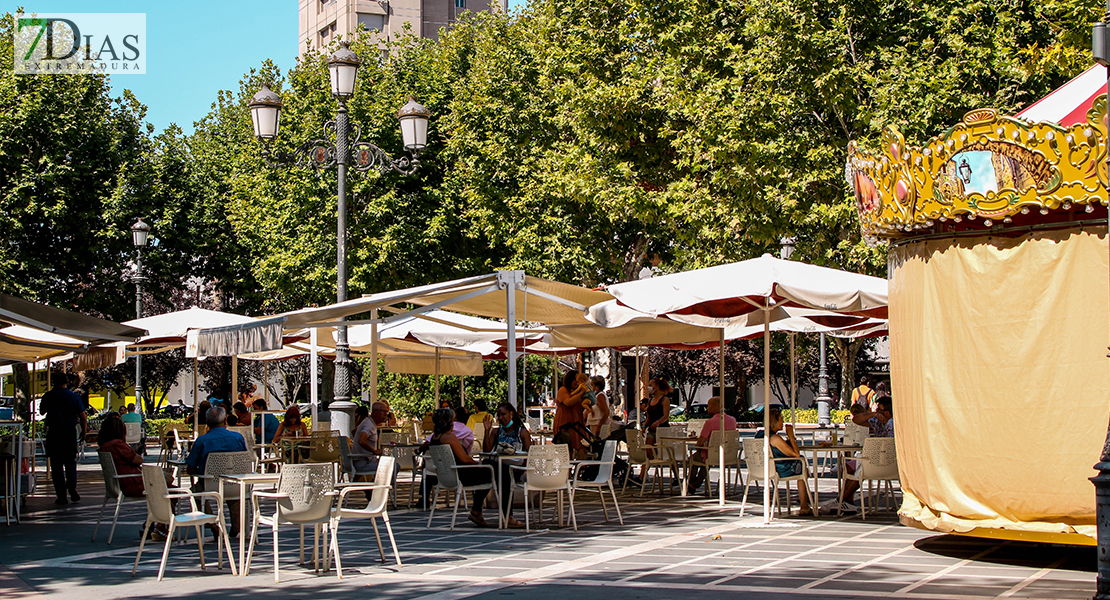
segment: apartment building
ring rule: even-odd
[[[491,6],[496,10],[507,10],[507,0],[479,0],[299,0],[299,47],[302,54],[310,47],[314,49],[325,47],[339,35],[346,37],[351,33],[361,29],[379,31],[384,39],[391,39],[402,32],[405,23],[409,23],[414,34],[423,38],[436,39],[440,28],[448,27],[465,11],[490,10]]]

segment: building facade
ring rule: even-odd
[[[299,48],[302,55],[309,49],[317,50],[326,46],[338,36],[348,37],[361,29],[380,32],[383,40],[391,40],[403,32],[405,23],[410,24],[413,34],[430,39],[436,39],[441,28],[450,26],[464,11],[494,10],[507,10],[507,0],[493,0],[492,4],[487,0],[299,0]]]

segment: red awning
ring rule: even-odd
[[[1054,122],[1066,127],[1086,122],[1086,114],[1097,97],[1107,92],[1107,75],[1106,68],[1099,65],[1094,65],[1050,94],[1021,111],[1014,116],[1033,122]]]

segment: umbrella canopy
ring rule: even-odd
[[[256,318],[194,307],[188,309],[155,315],[124,322],[124,324],[144,328],[148,332],[134,344],[138,346],[163,346],[168,347],[185,346],[189,330],[223,327],[255,322]]]
[[[0,329],[0,359],[12,362],[33,362],[40,359],[57,357],[76,350],[85,349],[87,345],[85,341],[23,326],[11,326]]]
[[[887,283],[884,279],[776,258],[768,254],[755,259],[613,285],[607,289],[620,304],[650,316],[665,315],[676,321],[707,327],[721,328],[730,325],[755,325],[748,320],[750,313],[780,305],[819,309],[835,313],[878,318],[887,318]],[[606,311],[606,306],[592,305],[587,317],[591,322],[612,327],[612,318]],[[756,319],[762,321],[767,317],[760,314]]]
[[[764,408],[770,406],[770,335],[772,322],[789,319],[789,308],[814,309],[838,315],[808,315],[825,321],[804,327],[852,326],[860,323],[836,322],[842,317],[887,318],[887,280],[778,258],[765,254],[756,259],[613,285],[608,290],[620,304],[592,305],[586,315],[590,321],[610,328],[634,322],[638,317],[621,310],[620,306],[632,309],[649,317],[665,316],[671,320],[692,325],[717,329],[722,353],[720,376],[721,390],[724,386],[723,348],[728,334],[742,338],[747,327],[754,333],[761,321],[764,341]],[[764,437],[764,480],[770,481],[770,435]],[[764,486],[764,523],[770,522],[770,486]],[[769,426],[769,411],[764,412],[765,431]]]
[[[42,331],[78,339],[90,343],[98,343],[114,341],[133,341],[146,333],[141,326],[131,326],[89,316],[74,312],[29,301],[6,294],[0,293],[0,321],[16,325],[22,325]]]

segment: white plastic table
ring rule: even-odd
[[[224,483],[238,484],[240,488],[239,531],[239,576],[244,576],[246,557],[245,551],[246,547],[245,540],[250,535],[246,527],[246,505],[249,500],[247,493],[248,487],[255,485],[277,484],[279,480],[279,473],[253,473],[249,474],[230,474],[218,475],[220,500],[222,503],[224,496]],[[234,559],[229,556],[229,560]]]

